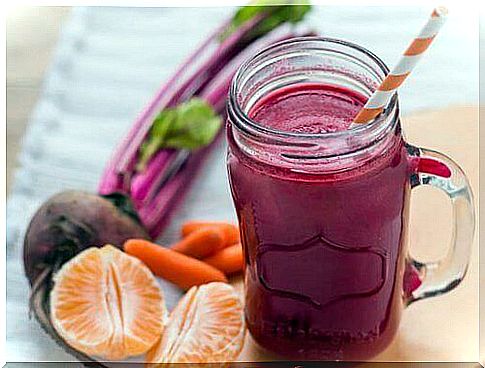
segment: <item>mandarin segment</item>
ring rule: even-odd
[[[146,360],[152,368],[161,363],[197,363],[226,362],[235,360],[239,354],[243,346],[245,334],[245,328],[242,305],[234,288],[227,284],[218,282],[214,282],[198,287],[192,287],[181,300],[171,314],[170,321],[166,328],[162,337],[156,345],[147,353]]]
[[[108,245],[101,248],[92,247],[84,251],[65,264],[54,278],[54,286],[50,296],[51,318],[56,331],[73,347],[87,354],[99,356],[106,359],[117,360],[145,353],[158,339],[162,332],[167,319],[167,313],[162,292],[154,277],[146,266],[137,259],[126,254],[114,247]]]
[[[146,362],[161,362],[164,357],[169,357],[178,339],[186,321],[189,310],[194,300],[197,291],[197,287],[192,287],[181,299],[170,315],[170,320],[165,329],[161,338],[157,344],[149,350],[146,356]],[[164,362],[167,361],[165,358]]]

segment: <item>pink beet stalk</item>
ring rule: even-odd
[[[157,238],[164,228],[168,221],[169,217],[176,205],[180,202],[189,186],[188,185],[193,178],[209,150],[208,146],[199,151],[197,155],[191,155],[185,164],[184,169],[179,171],[164,187],[151,202],[148,206],[144,207],[139,210],[139,215],[152,238]]]
[[[164,173],[164,169],[169,163],[170,159],[175,156],[175,150],[167,150],[160,150],[149,162],[143,172],[135,174],[131,182],[131,189],[130,187],[131,198],[137,208],[139,208],[146,204],[147,201],[155,195],[154,191],[156,190]]]
[[[175,85],[180,84],[183,78],[188,79],[192,74],[188,74],[188,70],[194,66],[208,50],[213,50],[218,41],[219,36],[229,24],[227,20],[223,25],[213,32],[195,51],[190,54],[176,72],[172,76],[160,89],[155,96],[152,101],[143,111],[139,116],[127,134],[123,139],[116,149],[109,162],[103,174],[103,176],[98,188],[98,192],[102,195],[110,194],[119,191],[124,192],[126,188],[123,187],[123,182],[122,173],[117,171],[117,165],[125,155],[125,150],[130,146],[132,141],[139,133],[148,121],[151,126],[151,117],[159,111],[173,97],[175,89]],[[137,149],[139,147],[132,145]]]
[[[118,191],[128,193],[130,188],[126,185],[131,179],[131,175],[136,163],[138,150],[150,129],[155,115],[164,108],[176,105],[180,102],[191,98],[217,73],[227,60],[230,60],[232,56],[240,47],[244,47],[243,40],[264,17],[263,13],[248,21],[221,43],[218,38],[225,27],[221,27],[194,53],[162,88],[136,121],[130,131],[121,142],[103,174],[103,178],[98,188],[98,192],[103,195]],[[204,62],[200,62],[201,54],[207,54]]]

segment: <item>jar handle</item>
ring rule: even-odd
[[[444,154],[431,150],[409,146],[412,162],[417,163],[417,168],[411,178],[412,188],[422,185],[429,185],[444,191],[450,199],[452,204],[452,214],[453,218],[451,242],[446,255],[440,261],[422,263],[409,256],[407,267],[413,267],[418,273],[421,284],[407,295],[407,305],[419,300],[443,294],[453,289],[461,282],[465,275],[468,267],[475,227],[475,217],[472,192],[467,178],[462,169],[452,160]]]

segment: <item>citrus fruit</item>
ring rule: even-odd
[[[171,314],[169,322],[159,342],[149,350],[146,356],[146,360],[152,368],[159,363],[196,363],[227,362],[235,360],[239,354],[243,346],[245,334],[245,326],[242,305],[234,288],[226,283],[214,282],[205,285],[192,287],[180,301]]]
[[[139,260],[124,253],[111,245],[107,245],[102,248],[92,247],[82,252],[66,263],[54,277],[54,285],[50,297],[50,309],[52,323],[58,333],[68,344],[85,353],[112,360],[120,360],[128,357],[145,353],[160,337],[167,319],[167,313],[162,292],[150,270]]]

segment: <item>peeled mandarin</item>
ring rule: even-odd
[[[128,255],[111,245],[107,245],[101,248],[93,247],[82,252],[62,266],[54,278],[54,286],[50,295],[50,314],[55,329],[66,342],[81,352],[111,360],[121,360],[131,356],[143,354],[155,344],[162,333],[167,320],[167,312],[163,294],[154,276],[146,266],[136,258]]]
[[[243,347],[245,335],[245,326],[242,305],[235,289],[226,283],[213,282],[200,286],[192,287],[180,301],[171,314],[169,322],[160,340],[146,355],[146,361],[149,367],[154,367],[158,364],[169,363],[203,363],[226,362],[235,361]]]

